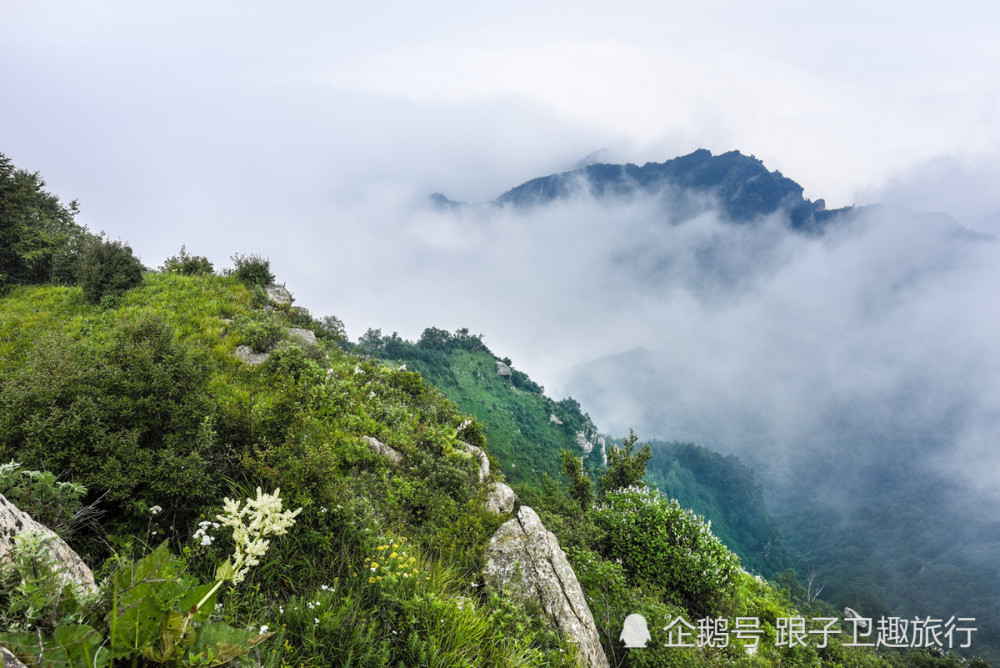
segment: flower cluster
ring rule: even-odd
[[[301,512],[302,508],[291,511],[282,511],[282,502],[279,488],[272,494],[265,494],[258,486],[256,499],[248,499],[242,508],[236,500],[224,498],[224,514],[216,516],[220,523],[233,529],[233,539],[236,545],[232,563],[232,580],[235,585],[241,582],[250,568],[258,563],[269,547],[270,541],[264,537],[284,535],[289,527],[294,524],[294,518]]]
[[[369,583],[381,582],[385,579],[395,581],[418,578],[420,571],[416,557],[409,555],[406,550],[406,537],[389,539],[387,543],[377,546],[375,558],[365,558],[365,568],[372,574],[367,577]]]
[[[198,528],[193,535],[193,539],[200,542],[198,543],[202,546],[209,546],[214,542],[215,538],[209,534],[209,531],[213,531],[220,528],[220,523],[208,521],[203,521],[198,523]]]

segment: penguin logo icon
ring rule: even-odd
[[[619,640],[624,642],[626,648],[645,648],[647,643],[651,638],[645,618],[640,614],[631,614],[625,619],[622,631]]]

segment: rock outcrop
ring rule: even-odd
[[[269,298],[274,302],[280,305],[290,305],[294,299],[291,294],[284,286],[280,286],[275,284],[271,284],[264,287]]]
[[[306,345],[317,345],[317,340],[313,331],[307,329],[297,328],[286,328],[285,330],[288,336],[291,340],[299,342]]]
[[[539,605],[555,629],[576,646],[579,657],[587,668],[609,668],[609,663],[601,645],[594,620],[581,587],[555,535],[547,531],[535,512],[527,506],[522,506],[516,517],[503,524],[490,541],[484,573],[488,581],[508,594],[523,600],[533,601]]]
[[[235,352],[235,356],[243,362],[253,365],[258,365],[264,363],[269,357],[269,352],[258,353],[248,346],[246,345],[239,345]]]
[[[576,434],[577,443],[582,449],[585,456],[590,454],[595,446],[599,446],[604,453],[604,438],[600,436],[595,425],[587,418],[583,426],[583,430]]]
[[[479,465],[478,476],[479,482],[485,481],[490,472],[489,461],[485,452],[479,447],[463,442],[462,445],[466,452],[472,455],[478,459]]]
[[[502,514],[509,513],[513,511],[516,495],[512,488],[501,482],[495,482],[491,487],[486,502],[486,508],[492,512],[498,514]]]
[[[516,495],[512,489],[504,483],[497,481],[490,486],[486,504],[486,508],[492,512],[499,514],[509,513],[513,511]],[[489,477],[490,469],[488,455],[480,448],[464,442],[462,444],[466,452],[477,458],[479,462],[478,478],[479,482],[483,482]]]
[[[10,650],[0,646],[0,664],[4,668],[27,668]]]
[[[0,495],[0,562],[5,561],[15,544],[15,537],[23,533],[32,532],[40,535],[46,543],[46,547],[56,565],[60,578],[76,587],[82,593],[91,593],[97,589],[93,575],[90,569],[82,560],[57,534],[34,520],[27,514],[17,508],[2,495]]]
[[[502,361],[497,360],[496,363],[496,372],[498,376],[505,377],[512,377],[512,372],[510,368],[507,364]]]
[[[364,436],[363,440],[374,452],[385,457],[390,460],[395,464],[402,463],[404,458],[402,454],[391,447],[386,445],[374,437]]]

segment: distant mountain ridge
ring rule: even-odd
[[[814,201],[804,197],[802,186],[777,171],[770,171],[755,156],[747,156],[735,150],[716,156],[706,149],[699,149],[691,153],[660,163],[648,162],[643,165],[598,163],[560,173],[532,179],[507,191],[488,204],[498,206],[532,207],[567,198],[585,189],[595,198],[653,195],[670,190],[692,195],[711,196],[726,218],[737,223],[744,223],[782,211],[787,213],[790,227],[799,231],[820,232],[828,224],[851,211],[852,207],[827,210],[822,199]],[[436,193],[430,197],[434,204],[443,208],[462,207],[465,203],[452,201],[442,194]]]

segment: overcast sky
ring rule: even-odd
[[[511,2],[490,6],[466,2],[341,2],[0,0],[0,150],[21,167],[42,172],[53,192],[82,204],[81,223],[129,241],[147,265],[156,266],[183,245],[225,267],[234,251],[270,256],[277,275],[315,315],[338,314],[354,338],[372,326],[414,337],[427,325],[482,330],[498,352],[528,361],[527,372],[552,381],[552,354],[522,321],[542,313],[569,323],[583,305],[556,300],[558,282],[576,274],[552,268],[543,287],[515,263],[533,255],[517,250],[538,240],[470,229],[467,221],[413,214],[413,205],[435,190],[459,200],[482,202],[532,177],[566,169],[598,149],[608,161],[662,161],[704,146],[715,153],[738,149],[799,182],[811,199],[825,198],[830,206],[886,200],[928,210],[946,210],[969,224],[1000,209],[996,180],[1000,172],[1000,5],[992,2],[645,2]],[[511,261],[477,262],[474,250],[486,242],[503,247]],[[461,291],[459,275],[476,274],[477,292]],[[564,235],[580,235],[582,223],[566,220]],[[508,283],[516,287],[490,296],[488,286]]]
[[[491,7],[469,2],[305,2],[216,1],[4,0],[0,5],[0,146],[20,165],[43,171],[56,191],[82,200],[87,221],[128,237],[152,255],[170,245],[143,227],[173,219],[193,227],[229,224],[224,211],[258,210],[260,219],[313,213],[329,199],[387,182],[467,200],[488,199],[523,180],[567,167],[593,151],[606,147],[612,160],[661,161],[698,148],[754,154],[804,185],[807,195],[839,206],[875,196],[888,187],[901,194],[914,171],[926,180],[929,164],[996,175],[1000,103],[1000,5],[988,1],[928,2],[510,2]]]

